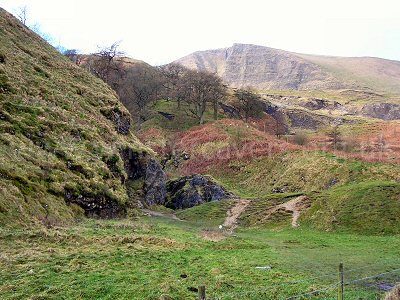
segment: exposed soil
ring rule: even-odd
[[[215,242],[220,241],[224,239],[225,239],[226,235],[221,231],[207,230],[203,230],[201,233],[201,237],[206,240]]]
[[[238,225],[237,226],[237,221],[241,214],[245,211],[246,207],[250,204],[250,200],[240,199],[236,205],[229,210],[227,212],[227,216],[223,224],[224,227],[227,227],[231,229],[235,229]]]
[[[298,222],[298,220],[300,216],[302,211],[309,207],[310,203],[306,200],[310,199],[306,196],[299,196],[289,201],[276,206],[268,211],[267,218],[267,219],[273,215],[275,213],[280,210],[284,210],[287,211],[292,212],[292,227],[298,227],[300,226]]]

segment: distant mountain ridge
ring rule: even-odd
[[[400,62],[377,58],[365,57],[354,58],[322,56],[295,53],[267,47],[247,44],[233,44],[233,46],[226,48],[194,52],[173,62],[181,64],[192,69],[204,70],[216,73],[222,77],[225,82],[235,87],[243,87],[250,86],[262,90],[330,90],[353,89],[363,89],[391,93],[400,93]]]

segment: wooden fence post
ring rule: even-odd
[[[344,272],[343,263],[340,263],[339,266],[339,278],[338,295],[338,300],[344,300]]]
[[[206,300],[206,290],[205,286],[199,286],[198,293],[199,291],[198,297],[199,295],[198,299],[201,300]]]

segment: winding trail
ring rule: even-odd
[[[300,216],[302,211],[308,207],[309,207],[308,198],[308,197],[303,195],[295,198],[287,202],[280,204],[268,211],[267,218],[271,217],[274,213],[281,209],[292,212],[292,221],[291,223],[292,227],[298,227],[300,226],[298,222],[298,220]]]
[[[239,199],[238,203],[230,209],[227,212],[227,216],[223,224],[224,227],[228,227],[232,230],[236,228],[238,226],[237,221],[241,214],[245,211],[246,207],[250,204],[251,200],[241,199]]]

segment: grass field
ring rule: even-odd
[[[338,263],[343,262],[346,270],[357,269],[346,273],[346,279],[353,279],[398,268],[400,260],[400,241],[398,236],[370,236],[317,232],[305,228],[275,230],[267,227],[242,229],[218,242],[207,241],[201,237],[202,232],[216,229],[214,224],[208,225],[204,222],[174,220],[160,217],[142,217],[138,220],[100,221],[88,220],[74,226],[45,229],[14,230],[0,229],[0,299],[195,299],[197,294],[193,289],[205,283],[209,299],[261,299],[276,299],[314,290],[336,282]],[[271,270],[259,270],[256,266],[270,266]],[[290,281],[301,281],[295,284]]]

